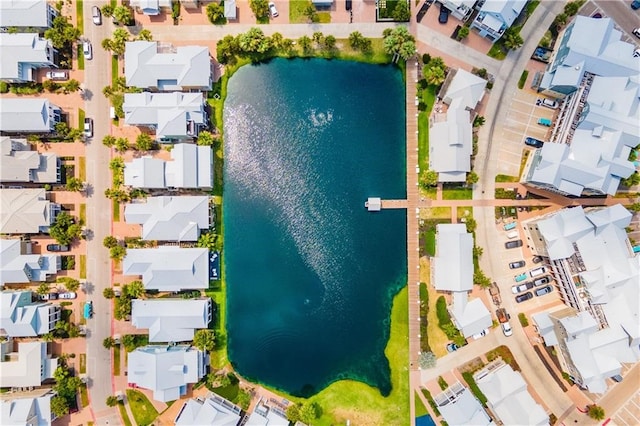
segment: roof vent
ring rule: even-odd
[[[580,65],[576,65],[575,68],[575,70],[580,70]]]

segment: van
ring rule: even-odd
[[[512,231],[506,234],[508,239],[513,239],[518,237],[519,236],[519,232],[517,231]]]
[[[549,127],[552,125],[552,121],[550,119],[546,118],[539,118],[537,124],[544,126]]]
[[[67,71],[47,71],[45,75],[47,79],[54,80],[63,81],[68,79],[69,75]]]
[[[505,231],[507,231],[515,229],[517,225],[517,222],[510,222],[512,223],[505,224],[503,228],[504,228]]]
[[[530,271],[529,273],[532,278],[542,275],[547,272],[545,267],[540,267]]]

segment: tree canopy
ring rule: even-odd
[[[193,340],[193,345],[199,349],[203,351],[213,351],[216,346],[216,338],[213,330],[205,329],[200,329],[195,332]]]
[[[50,226],[49,233],[59,244],[66,245],[70,245],[75,239],[79,237],[82,231],[81,225],[77,223],[74,217],[65,212],[60,212],[56,217],[54,224]]]
[[[45,31],[44,36],[45,38],[50,40],[54,48],[61,49],[68,47],[79,38],[81,34],[80,30],[72,25],[67,17],[60,15],[53,19],[51,27]]]
[[[383,45],[386,52],[394,56],[394,61],[397,61],[397,58],[403,58],[405,61],[416,53],[415,38],[409,32],[407,28],[403,26],[400,26],[390,30],[386,29],[383,33]]]
[[[227,20],[224,14],[224,9],[223,5],[219,3],[212,2],[207,5],[206,9],[206,13],[209,20],[212,24],[217,25],[221,25],[226,24]]]

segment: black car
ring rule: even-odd
[[[544,259],[540,256],[534,256],[532,260],[532,261],[534,264],[541,263],[543,260]]]
[[[46,246],[47,250],[47,251],[56,252],[66,252],[70,250],[69,247],[70,246],[58,244],[49,244]]]
[[[533,298],[533,294],[530,292],[526,292],[515,297],[516,302],[519,303],[529,300]]]
[[[520,247],[524,244],[523,243],[521,239],[517,239],[519,240],[507,241],[505,244],[505,248],[507,249],[511,249]]]
[[[530,137],[526,137],[525,140],[525,145],[532,146],[530,147],[540,148],[543,146],[544,142],[534,138]]]
[[[525,262],[524,260],[520,260],[518,261],[509,263],[509,268],[512,269],[516,269],[521,268],[525,266]]]
[[[439,23],[444,24],[448,23],[448,17],[450,12],[441,2],[440,5],[440,11],[438,19]]]
[[[551,282],[551,277],[548,275],[547,275],[540,278],[534,280],[533,282],[536,287],[546,284],[547,284]]]
[[[537,296],[542,296],[551,293],[553,288],[551,287],[553,286],[547,286],[535,290],[536,297]]]

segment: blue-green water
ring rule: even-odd
[[[392,67],[337,61],[276,59],[267,64],[243,67],[230,79],[224,113],[225,145],[224,185],[225,273],[228,288],[227,307],[228,353],[234,367],[244,376],[297,395],[310,396],[338,379],[356,379],[377,387],[384,396],[391,391],[390,370],[384,351],[388,338],[392,297],[406,282],[406,211],[394,209],[371,214],[363,207],[367,197],[405,198],[405,119],[404,86],[400,72]]]

